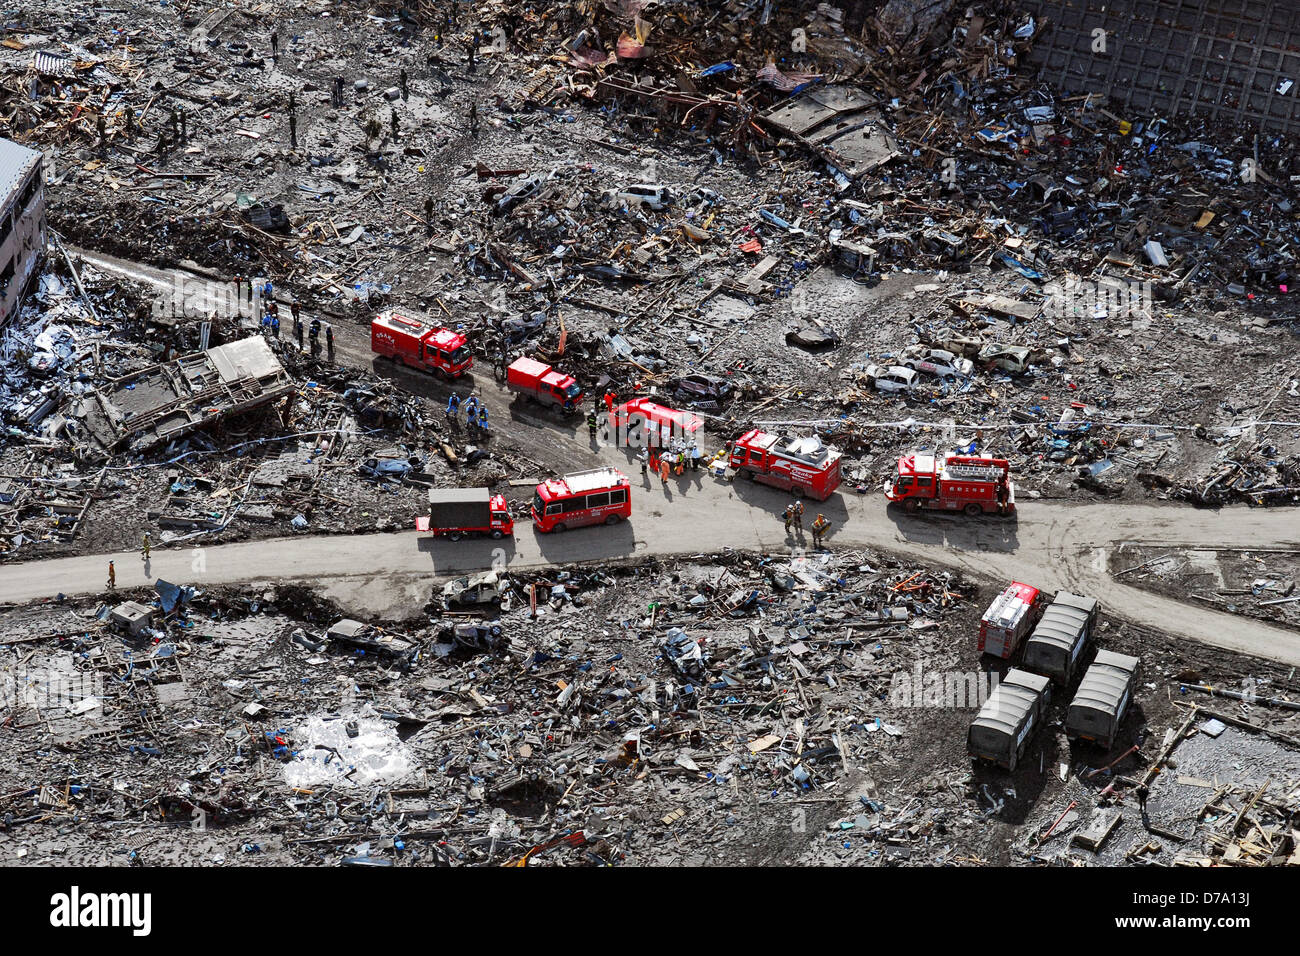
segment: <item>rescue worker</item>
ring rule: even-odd
[[[684,473],[685,465],[685,453],[679,450],[676,454],[674,472],[676,476],[680,477]]]
[[[822,547],[824,536],[831,526],[831,522],[822,513],[818,513],[812,525],[814,547]]]
[[[611,390],[607,390],[603,397],[607,412],[612,415],[616,398],[615,393]]]
[[[334,337],[332,329],[332,325],[326,325],[326,331],[325,329],[328,358],[332,362],[334,359],[335,352],[334,345]]]
[[[804,506],[801,500],[796,500],[794,504],[794,522],[797,529],[801,532],[803,531],[802,519],[804,512]]]
[[[787,535],[791,533],[794,519],[794,506],[792,504],[787,506],[783,513],[785,531]]]
[[[275,339],[278,340],[280,336],[280,321],[278,317],[278,314],[273,312],[271,319],[271,332]]]
[[[277,31],[273,30],[270,35],[270,41],[273,58],[278,58],[278,45],[279,39]]]
[[[586,421],[589,432],[590,441],[594,445],[597,440],[598,420],[596,411],[594,409],[588,412]]]
[[[479,408],[478,419],[478,426],[482,438],[485,439],[489,436],[488,410],[485,404],[481,404]]]
[[[300,304],[296,299],[290,303],[290,308],[291,314],[297,324],[300,324],[300,315],[301,309]]]
[[[464,407],[466,416],[467,424],[471,424],[476,421],[479,403],[475,396],[471,395],[465,400]]]
[[[148,562],[150,558],[151,546],[151,539],[150,534],[147,530],[143,535],[142,544],[142,561]]]
[[[304,327],[300,316],[295,308],[294,313],[294,329],[298,348],[302,352],[304,345]]]
[[[314,358],[319,356],[320,350],[320,346],[319,337],[321,324],[319,319],[313,319],[309,329],[309,336],[311,344],[311,353]]]
[[[116,576],[114,563],[111,559],[108,564],[107,590],[112,591],[116,589]]]
[[[637,453],[636,458],[640,463],[641,472],[643,477],[647,476],[647,472],[649,456],[649,452],[647,447],[643,445]]]
[[[659,461],[660,457],[658,449],[654,447],[649,448],[647,457],[648,459],[649,468],[657,474],[659,471]]]
[[[448,422],[455,427],[459,428],[458,421],[460,399],[454,392],[449,397],[445,415]]]
[[[696,443],[692,442],[690,453],[691,467],[692,471],[698,471],[702,454]]]
[[[670,472],[670,465],[666,456],[660,458],[660,470],[661,484],[665,486],[667,485]]]

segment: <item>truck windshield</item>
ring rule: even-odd
[[[573,384],[564,389],[565,395],[569,398],[575,398],[582,393],[579,385]]]
[[[450,363],[454,365],[462,364],[468,358],[468,349],[463,346],[452,351],[449,358]]]
[[[533,509],[537,515],[541,515],[545,513],[545,504],[540,494],[535,492],[533,503]]]

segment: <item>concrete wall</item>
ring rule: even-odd
[[[44,188],[41,158],[38,154],[26,174],[0,204],[0,287],[0,328],[8,323],[19,311],[23,301],[38,273],[40,263],[44,257],[47,239],[47,229]]]

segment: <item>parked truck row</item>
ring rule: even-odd
[[[995,598],[981,619],[978,646],[981,653],[1009,661],[1022,646],[1021,667],[1011,668],[982,707],[968,731],[967,749],[971,756],[1014,771],[1041,724],[1055,688],[1068,691],[1092,647],[1100,606],[1097,599],[1060,590],[1049,603],[1039,589],[1014,581]],[[1139,659],[1107,651],[1097,651],[1065,713],[1065,731],[1071,741],[1087,741],[1108,749],[1113,746],[1132,700],[1139,673]]]

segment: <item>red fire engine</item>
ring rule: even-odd
[[[753,428],[730,446],[729,464],[739,476],[823,501],[831,495],[841,482],[841,452],[823,444],[819,437],[785,438]]]
[[[963,511],[969,515],[985,513],[1011,514],[1015,509],[1014,486],[1009,476],[1009,462],[1004,459],[947,454],[940,457],[916,453],[898,458],[896,475],[885,481],[884,492],[889,502],[901,502],[909,512],[924,508]]]
[[[607,467],[573,474],[543,482],[537,486],[532,506],[532,520],[536,529],[544,533],[565,531],[569,528],[601,523],[612,525],[631,516],[630,483],[627,477],[616,469]]]
[[[372,319],[371,338],[372,351],[384,357],[451,379],[458,378],[473,366],[473,357],[467,346],[465,336],[437,325],[426,319],[418,319],[388,309]]]
[[[1010,658],[1024,637],[1036,624],[1040,611],[1040,590],[1018,582],[1014,582],[999,594],[983,615],[980,624],[978,648],[980,652],[1006,659]]]
[[[704,421],[695,414],[670,408],[656,403],[646,398],[637,398],[613,407],[610,424],[618,434],[618,444],[639,447],[667,447],[673,438],[681,439],[688,444],[696,439]]]

